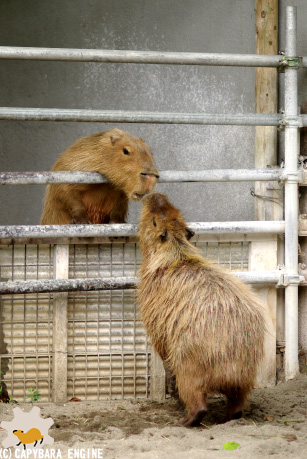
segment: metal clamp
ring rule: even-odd
[[[304,276],[297,274],[287,274],[281,273],[280,278],[276,286],[277,288],[286,287],[290,285],[298,285],[305,280]]]
[[[304,181],[304,172],[303,170],[293,171],[288,171],[288,172],[284,169],[283,168],[284,172],[281,175],[279,181],[277,182],[284,184],[285,182],[292,183],[303,183]]]
[[[280,73],[284,73],[285,69],[298,69],[302,67],[303,65],[303,58],[298,56],[299,57],[289,57],[283,56],[279,62],[279,66],[278,68]]]
[[[286,127],[296,127],[301,128],[304,126],[303,123],[303,119],[301,115],[293,116],[286,116],[284,113],[284,111],[281,111],[281,115],[282,115],[281,119],[280,119],[278,128],[279,130],[283,130]]]

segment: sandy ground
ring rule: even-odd
[[[78,450],[92,448],[103,450],[103,458],[177,458],[241,458],[250,459],[267,457],[300,458],[307,458],[307,375],[300,374],[296,379],[286,383],[280,383],[273,388],[255,389],[250,397],[249,403],[241,419],[223,423],[226,410],[226,401],[219,397],[209,399],[210,412],[199,427],[183,428],[175,425],[185,414],[174,399],[168,399],[164,402],[138,401],[69,402],[63,406],[58,406],[51,403],[36,403],[41,409],[41,417],[52,417],[54,423],[48,433],[55,441],[52,448],[61,450],[62,458],[67,458],[69,449],[74,448]],[[0,420],[12,421],[14,405],[0,404]],[[223,445],[231,440],[241,445],[234,451],[224,450]],[[31,404],[18,404],[25,411],[31,411]],[[0,442],[6,437],[6,430],[0,429]]]

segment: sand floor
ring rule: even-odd
[[[185,415],[175,399],[168,399],[164,402],[136,401],[69,402],[61,406],[50,403],[36,403],[41,409],[41,417],[52,417],[54,423],[48,434],[55,439],[52,448],[60,450],[63,458],[77,457],[77,452],[73,457],[70,449],[83,450],[89,448],[99,449],[104,458],[177,458],[240,458],[251,459],[275,456],[285,458],[307,458],[307,375],[300,374],[294,381],[278,383],[274,388],[257,389],[251,394],[248,405],[241,419],[223,423],[226,410],[226,402],[222,397],[209,398],[210,412],[199,427],[185,428],[175,425]],[[0,420],[12,421],[13,416],[13,405],[0,403]],[[231,441],[236,442],[241,446],[231,452],[223,448],[224,444]],[[24,411],[30,411],[32,407],[29,403],[18,404]],[[0,442],[6,437],[8,431],[0,429]]]

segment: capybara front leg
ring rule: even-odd
[[[110,213],[110,223],[123,223],[127,220],[126,219],[128,208],[128,200],[127,196],[123,193],[121,193],[119,197],[117,202],[115,203],[113,208]]]
[[[87,214],[86,209],[84,205],[82,200],[84,188],[80,189],[80,185],[76,186],[72,185],[63,185],[63,190],[62,194],[58,196],[59,201],[60,201],[62,206],[69,214],[71,218],[70,223],[75,224],[86,224],[90,223]]]
[[[228,421],[232,419],[238,419],[242,416],[242,412],[245,405],[246,399],[246,392],[243,390],[239,388],[235,388],[226,393],[226,396],[228,401],[227,416],[226,421]]]

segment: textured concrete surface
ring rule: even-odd
[[[254,0],[192,0],[188,2],[183,0],[130,0],[104,1],[56,0],[50,3],[37,0],[3,0],[0,4],[0,45],[50,47],[119,49],[178,51],[253,53],[255,33],[254,16]],[[254,112],[254,69],[245,68],[123,64],[2,61],[0,81],[0,106],[110,109],[186,112],[243,113]],[[234,126],[190,126],[131,124],[116,125],[144,139],[151,146],[160,170],[174,169],[247,168],[254,166],[254,128]],[[49,170],[56,157],[79,137],[111,128],[111,124],[101,123],[37,122],[1,121],[0,144],[0,168],[4,171]],[[188,221],[253,220],[253,199],[250,194],[252,183],[222,184],[175,184],[159,185],[157,189],[168,194],[177,206],[181,207]],[[1,224],[38,224],[40,219],[44,186],[1,186]],[[284,48],[285,5],[298,5],[298,54],[307,55],[307,31],[305,25],[307,6],[305,0],[280,0],[280,48]],[[300,101],[304,100],[306,92],[306,70],[299,70]],[[129,222],[136,222],[140,204],[131,204]],[[283,89],[283,76],[281,75],[281,96]],[[283,140],[280,136],[281,156]]]
[[[3,0],[0,5],[0,41],[2,45],[24,46],[180,51],[254,53],[254,0],[180,1],[176,0],[136,1],[117,0],[116,5],[110,1],[83,2],[79,0],[55,1],[51,3],[32,0],[27,2]],[[246,113],[254,111],[254,69],[121,64],[1,61],[0,101],[1,106],[77,108],[224,113]],[[253,167],[254,143],[254,128],[231,126],[179,126],[169,125],[123,124],[117,126],[145,139],[151,146],[160,170],[181,169]],[[109,129],[112,125],[101,123],[82,123],[1,121],[1,170],[14,171],[48,170],[59,154],[78,138],[92,133]],[[175,184],[159,185],[158,190],[167,193],[177,206],[181,207],[189,221],[253,220],[253,199],[250,195],[251,184],[212,184]],[[42,207],[43,186],[1,187],[1,224],[38,224]],[[128,221],[134,222],[138,218],[139,204],[132,204]]]

